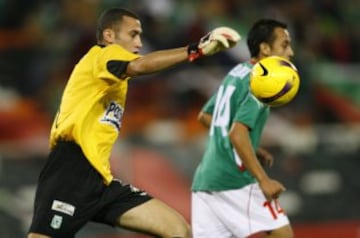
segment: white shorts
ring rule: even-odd
[[[191,219],[193,235],[194,238],[225,238],[229,237],[243,238],[255,233],[262,231],[270,231],[284,226],[289,224],[289,220],[283,210],[280,206],[278,200],[273,200],[271,203],[267,202],[258,184],[257,182],[240,189],[215,192],[192,192],[192,206]]]

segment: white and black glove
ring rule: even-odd
[[[201,38],[199,42],[190,44],[188,47],[188,57],[191,62],[202,56],[207,56],[212,55],[220,51],[230,48],[234,47],[241,38],[241,36],[234,29],[227,27],[218,27],[213,30]]]

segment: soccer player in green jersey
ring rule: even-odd
[[[266,237],[287,238],[293,238],[293,233],[288,219],[277,199],[285,189],[281,183],[269,177],[263,168],[262,164],[272,165],[273,159],[270,153],[259,147],[260,138],[270,111],[269,107],[257,100],[249,91],[249,80],[251,69],[256,62],[265,57],[275,55],[290,59],[293,55],[290,36],[286,24],[272,19],[261,19],[253,25],[248,34],[247,42],[251,57],[250,61],[238,64],[227,74],[213,97],[206,103],[199,115],[200,122],[209,128],[209,137],[203,157],[195,172],[192,187],[192,229],[194,238],[214,238],[247,237],[258,232],[266,232]]]
[[[142,28],[139,18],[133,13],[125,9],[115,8],[104,11],[99,20],[97,30],[97,43],[80,60],[73,69],[62,96],[61,103],[50,133],[50,152],[49,157],[39,177],[35,200],[34,212],[28,238],[72,238],[87,222],[95,222],[137,231],[153,235],[157,237],[180,238],[190,237],[189,225],[181,215],[161,201],[140,190],[113,177],[110,165],[110,153],[119,133],[124,112],[129,80],[136,76],[156,72],[187,61],[192,61],[201,56],[211,55],[235,45],[240,38],[236,31],[226,27],[216,28],[196,43],[177,48],[153,52],[142,56],[139,52],[142,46],[141,36]]]

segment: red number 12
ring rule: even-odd
[[[263,206],[268,208],[274,220],[275,219],[276,221],[277,217],[277,213],[278,214],[284,213],[284,210],[281,208],[279,203],[278,200],[274,200],[274,202],[273,204],[269,201],[264,202]],[[274,204],[274,207],[273,205]]]

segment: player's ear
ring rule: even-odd
[[[260,45],[260,55],[269,56],[271,52],[271,48],[269,44],[265,42],[262,42]]]
[[[109,43],[113,43],[115,38],[115,32],[111,29],[105,29],[103,32],[103,37],[104,41],[108,42]]]

